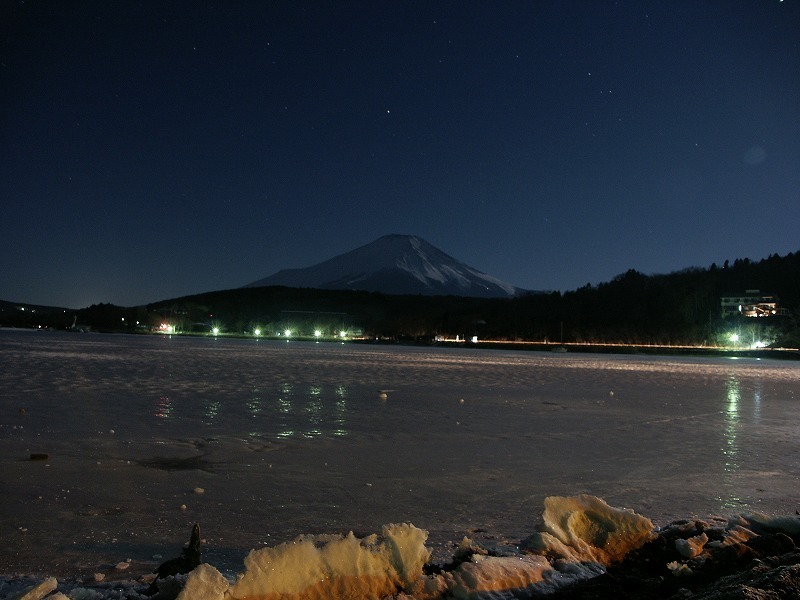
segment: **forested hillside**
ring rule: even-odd
[[[0,303],[0,324],[7,326],[91,329],[97,331],[148,332],[169,329],[183,333],[208,334],[216,327],[221,334],[276,336],[289,332],[296,337],[313,337],[316,330],[323,339],[339,336],[428,341],[437,336],[486,339],[562,342],[620,342],[638,344],[689,344],[722,345],[735,333],[746,343],[764,340],[771,345],[800,346],[800,251],[783,257],[775,255],[757,262],[744,259],[705,268],[690,268],[669,274],[647,275],[631,270],[597,286],[590,285],[565,293],[533,293],[503,300],[454,296],[398,296],[367,292],[302,289],[282,287],[243,288],[205,293],[157,302],[144,307],[119,307],[104,303],[75,311],[51,307],[32,308],[12,303]],[[737,315],[723,319],[719,297],[755,289],[777,297],[781,315],[754,319]]]
[[[227,331],[245,332],[255,329],[278,332],[289,328],[309,336],[314,329],[360,331],[366,336],[392,338],[431,338],[436,335],[456,335],[481,338],[595,342],[614,341],[637,343],[690,343],[715,344],[733,328],[758,328],[759,336],[782,342],[796,341],[797,318],[800,305],[800,252],[781,257],[775,255],[755,263],[745,259],[706,268],[691,268],[665,275],[647,275],[631,270],[597,286],[589,285],[568,293],[536,293],[509,299],[484,299],[457,297],[392,296],[363,292],[309,290],[274,287],[240,289],[208,293],[154,304],[147,308],[160,314],[165,319],[182,320],[185,326],[201,329],[217,323]],[[762,319],[721,318],[720,295],[752,289],[778,296],[780,306],[788,310],[788,316]]]

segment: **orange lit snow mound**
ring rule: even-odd
[[[629,510],[611,507],[601,499],[589,494],[570,497],[551,496],[545,499],[542,529],[527,540],[527,549],[536,553],[577,562],[595,562],[606,566],[619,561],[629,552],[640,547],[654,537],[652,521]]]
[[[654,535],[651,521],[628,510],[612,508],[599,498],[582,495],[573,497],[550,497],[546,498],[542,529],[527,540],[526,553],[509,556],[487,556],[485,552],[471,555],[454,569],[430,576],[424,575],[423,568],[432,553],[424,546],[428,533],[409,524],[384,525],[381,534],[359,539],[352,532],[345,536],[302,536],[291,542],[251,551],[245,560],[245,570],[232,585],[210,565],[201,565],[190,574],[178,600],[370,600],[406,594],[417,600],[433,600],[438,598],[481,599],[495,598],[499,592],[517,590],[546,593],[579,580],[600,575],[605,566],[622,559],[626,553],[641,546]]]
[[[525,590],[539,594],[548,593],[577,581],[600,575],[606,566],[621,559],[629,552],[640,547],[654,536],[652,521],[630,511],[611,507],[599,498],[587,494],[573,497],[546,497],[541,531],[534,534],[525,542],[525,550],[532,554],[504,557],[473,556],[471,561],[463,563],[453,572],[444,574],[450,594],[458,598],[471,599],[494,598],[491,592]]]
[[[245,560],[246,571],[231,588],[228,597],[237,600],[283,600],[291,598],[315,599],[346,598],[379,598],[397,593],[401,589],[409,590],[422,578],[424,565],[430,556],[430,551],[424,546],[428,533],[409,524],[392,525],[382,527],[382,539],[375,535],[360,540],[350,533],[346,536],[332,536],[306,537],[274,547],[251,551]]]

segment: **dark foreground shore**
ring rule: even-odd
[[[751,599],[755,600],[800,598],[800,535],[763,528],[757,536],[730,544],[724,544],[723,529],[703,521],[679,521],[661,529],[655,539],[640,549],[632,551],[621,563],[608,567],[606,573],[559,590],[548,597],[554,600],[576,599],[585,600],[643,600],[691,598],[695,600]],[[688,559],[677,549],[676,542],[694,539],[705,534],[708,539],[703,550],[696,557]],[[714,542],[721,545],[709,548]]]
[[[736,599],[755,600],[800,598],[800,518],[791,516],[763,520],[735,519],[725,522],[694,520],[677,521],[655,531],[650,541],[626,554],[622,560],[608,566],[598,576],[573,582],[556,589],[531,586],[498,588],[451,594],[446,592],[436,598],[465,598],[485,600],[548,598],[552,600],[623,600],[678,599],[709,600]],[[187,575],[179,573],[160,579],[154,574],[125,579],[123,569],[110,568],[108,575],[88,581],[71,580],[55,581],[16,576],[0,578],[0,598],[19,600],[146,600],[192,600],[196,595],[188,594]],[[478,556],[508,557],[508,553],[474,544],[463,545],[447,564],[425,564],[424,571],[429,576],[455,571]],[[412,600],[419,596],[398,590],[396,594],[373,597]],[[190,572],[201,558],[199,554],[191,560],[180,564],[178,571]],[[311,593],[286,598],[317,598],[318,594]],[[184,549],[178,558],[184,558],[192,554]],[[217,596],[234,599],[226,593]],[[339,596],[322,595],[333,600]],[[213,594],[196,597],[217,597]]]

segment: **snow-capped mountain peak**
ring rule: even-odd
[[[292,287],[326,289],[347,289],[372,291],[390,294],[452,295],[487,297],[511,297],[520,291],[516,287],[471,267],[452,257],[417,236],[393,234],[384,236],[368,244],[313,266],[297,269],[286,269],[260,280],[250,283],[246,287],[277,285]]]

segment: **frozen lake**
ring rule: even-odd
[[[464,535],[511,544],[532,532],[546,495],[594,494],[619,507],[629,507],[661,524],[680,517],[726,515],[751,511],[791,514],[800,507],[800,363],[751,359],[588,355],[176,337],[98,335],[0,330],[0,574],[43,572],[59,576],[91,574],[101,565],[131,558],[144,572],[178,553],[194,522],[201,523],[208,561],[222,570],[238,570],[248,549],[280,543],[301,533],[374,532],[384,523],[408,521],[431,532],[430,546],[446,555]],[[47,453],[48,460],[30,460],[31,453]]]

